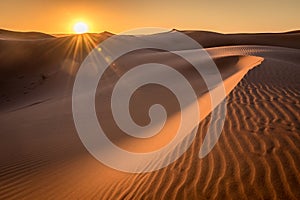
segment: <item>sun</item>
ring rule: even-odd
[[[74,32],[78,34],[82,34],[88,32],[89,29],[87,24],[83,22],[80,22],[76,23],[73,27]]]

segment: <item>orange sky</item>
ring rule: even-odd
[[[189,29],[210,30],[220,32],[274,32],[300,29],[300,11],[300,0],[276,0],[272,1],[254,0],[250,1],[222,0],[191,0],[187,1],[165,0],[154,0],[150,1],[136,0],[68,0],[53,0],[49,1],[31,0],[0,0],[0,28],[25,31],[37,31],[49,33],[73,33],[72,26],[78,21],[84,21],[90,26],[90,32],[97,32],[108,31],[116,33],[140,27],[157,27],[183,29]]]

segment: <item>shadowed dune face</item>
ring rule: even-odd
[[[32,103],[41,99],[42,98],[46,99],[58,97],[70,90],[70,89],[73,84],[74,77],[81,63],[91,50],[101,41],[108,37],[106,34],[99,35],[97,34],[88,34],[84,35],[76,35],[67,37],[55,38],[54,37],[33,39],[28,40],[24,39],[16,40],[0,39],[0,49],[6,49],[0,52],[0,82],[1,100],[0,109],[7,109],[11,106],[20,106]]]
[[[148,139],[137,139],[127,135],[115,125],[110,106],[112,89],[121,76],[133,67],[144,62],[156,62],[163,63],[177,70],[187,78],[196,92],[201,113],[200,122],[196,137],[191,146],[177,161],[162,169],[154,172],[141,174],[132,174],[116,171],[100,163],[89,154],[78,137],[73,121],[71,96],[75,76],[83,60],[96,45],[112,35],[107,33],[60,37],[56,37],[35,33],[17,33],[0,31],[0,161],[0,199],[11,198],[36,198],[131,199],[220,199],[226,198],[243,199],[299,199],[300,175],[298,167],[300,163],[300,115],[300,90],[300,36],[298,32],[278,34],[249,34],[227,35],[206,32],[188,31],[184,32],[202,45],[214,60],[223,79],[227,97],[227,115],[221,137],[212,151],[203,159],[198,159],[198,153],[210,123],[211,104],[203,78],[195,72],[194,68],[171,52],[150,49],[131,53],[118,59],[105,73],[99,83],[104,87],[98,87],[95,102],[98,119],[108,132],[107,137],[118,146],[133,152],[145,152],[152,151],[165,145],[172,139],[180,121],[180,110],[175,95],[166,88],[153,84],[138,89],[132,96],[129,107],[133,120],[140,125],[146,125],[149,121],[148,111],[151,105],[159,102],[166,108],[169,118],[160,133]],[[169,33],[139,37],[127,36],[137,40],[155,36],[158,42],[167,39]],[[184,48],[175,50],[193,56],[195,49]],[[189,145],[183,141],[182,147]]]

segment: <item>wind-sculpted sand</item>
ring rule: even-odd
[[[133,52],[117,60],[105,73],[101,81],[102,87],[98,87],[95,100],[98,119],[106,131],[108,138],[120,147],[132,152],[148,152],[164,146],[173,138],[180,120],[180,112],[176,98],[168,89],[154,84],[143,87],[134,93],[130,107],[133,118],[137,124],[146,125],[149,121],[148,112],[150,106],[156,103],[162,104],[168,112],[168,119],[162,131],[156,136],[145,139],[132,138],[122,132],[114,123],[110,108],[111,92],[119,78],[136,65],[154,61],[168,65],[180,72],[188,79],[196,93],[201,113],[199,125],[196,136],[188,150],[175,162],[164,168],[153,172],[134,174],[117,171],[106,166],[95,159],[85,148],[78,136],[72,116],[72,90],[75,77],[82,61],[98,43],[113,35],[108,33],[58,37],[35,33],[16,33],[2,30],[0,34],[0,167],[0,199],[226,199],[300,199],[300,175],[299,169],[300,161],[300,33],[296,32],[276,34],[248,34],[227,35],[197,31],[183,31],[200,43],[216,63],[222,77],[227,97],[227,113],[223,130],[218,141],[212,150],[206,157],[199,159],[199,151],[210,123],[211,103],[207,88],[201,76],[186,62],[174,54],[179,51],[197,61],[197,49],[189,49],[184,44],[174,45],[173,53],[151,49]],[[148,36],[124,36],[129,40],[145,40],[152,36],[159,42],[169,39],[170,32]],[[181,148],[188,147],[188,141],[183,141]]]

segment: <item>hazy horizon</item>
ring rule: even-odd
[[[159,27],[171,29],[190,30],[201,30],[225,33],[252,32],[284,32],[300,29],[298,20],[300,16],[298,9],[300,6],[300,2],[296,0],[268,2],[262,2],[257,0],[249,2],[234,1],[236,0],[215,2],[199,1],[193,0],[187,3],[176,1],[139,1],[135,0],[128,2],[118,0],[108,1],[101,1],[89,0],[82,2],[77,0],[73,1],[65,0],[58,1],[44,2],[37,0],[21,1],[15,0],[5,2],[1,1],[0,4],[1,15],[0,22],[0,28],[9,30],[20,31],[34,31],[52,34],[68,34],[73,33],[72,28],[76,22],[82,21],[89,26],[89,32],[97,33],[105,31],[117,33],[141,27]]]

